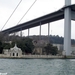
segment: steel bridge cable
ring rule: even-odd
[[[21,3],[23,1],[21,0],[20,1],[12,13],[3,26],[1,30],[2,31],[5,26],[8,22],[16,10]]]
[[[35,0],[33,3],[25,13],[22,17],[17,24],[17,26],[26,15],[32,7],[36,2],[38,0]]]

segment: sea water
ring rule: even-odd
[[[10,75],[75,75],[75,59],[0,59],[0,73],[3,75],[3,74]]]

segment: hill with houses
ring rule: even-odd
[[[64,37],[58,36],[60,35],[50,35],[49,38],[50,43],[54,44],[52,43],[57,44],[63,44],[64,42]],[[33,36],[29,36],[30,38],[34,40],[35,38],[35,40],[39,40],[40,37],[35,35]],[[48,40],[48,36],[42,35],[41,38],[41,40]],[[74,45],[75,45],[75,39],[71,39],[71,44]]]

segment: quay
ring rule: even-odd
[[[47,55],[26,55],[15,57],[17,56],[13,57],[15,56],[8,56],[1,54],[0,53],[0,58],[2,58],[6,59],[4,58],[9,59],[75,59],[75,56],[59,56]]]

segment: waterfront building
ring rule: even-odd
[[[9,49],[8,51],[8,49],[4,50],[3,50],[5,55],[13,57],[18,57],[22,56],[22,50],[20,48],[19,49],[15,43],[15,46],[14,47]]]
[[[58,51],[63,50],[63,44],[53,44],[54,47],[55,45],[58,49]]]
[[[19,49],[15,43],[15,45],[12,49],[11,47],[9,51],[10,56],[22,56],[22,50],[20,48]]]
[[[63,48],[64,48],[63,44],[53,44],[54,47],[55,45],[58,49],[59,54],[65,55],[66,54]],[[75,45],[71,45],[71,55],[75,55]]]
[[[71,50],[72,48],[72,50],[71,54],[74,55],[75,55],[75,45],[72,45]]]
[[[9,55],[9,49],[3,49],[3,54],[5,55]]]

